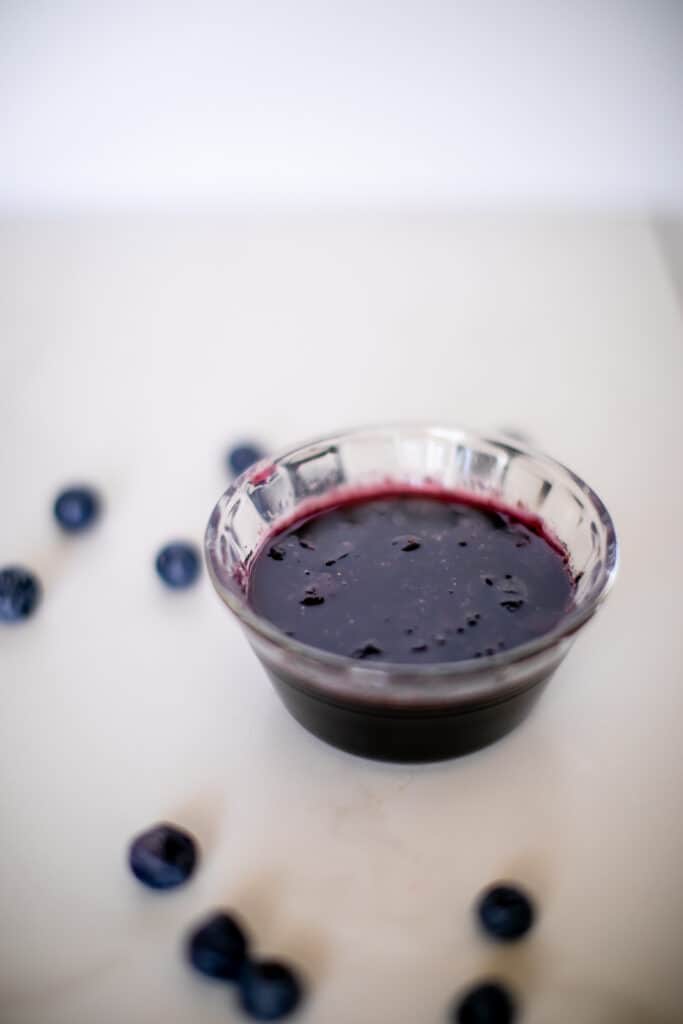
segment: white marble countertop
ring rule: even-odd
[[[44,602],[31,622],[0,631],[0,829],[0,1018],[4,1024],[210,1024],[241,1019],[225,989],[196,978],[180,961],[181,938],[189,924],[217,904],[235,907],[250,923],[257,949],[298,961],[311,983],[301,1024],[426,1024],[442,1021],[457,989],[493,970],[519,989],[527,1024],[674,1024],[682,1015],[680,866],[683,856],[680,722],[683,715],[680,533],[683,509],[683,316],[669,237],[639,218],[437,216],[248,219],[211,217],[7,220],[0,225],[0,479],[3,485],[0,561],[32,565],[45,582]],[[205,576],[193,593],[165,593],[151,567],[157,546],[177,534],[200,540],[212,504],[225,485],[222,452],[237,437],[255,434],[274,447],[351,423],[414,418],[523,429],[597,488],[614,515],[623,549],[620,579],[608,604],[568,657],[528,722],[495,746],[452,763],[409,767],[366,762],[324,746],[289,718]],[[126,872],[128,838],[158,819],[174,819],[198,834],[205,858],[191,885],[167,896],[145,892]],[[475,934],[470,907],[481,886],[501,876],[517,878],[536,893],[542,914],[536,931],[516,948],[495,949]],[[92,480],[106,495],[106,515],[91,536],[64,541],[50,520],[55,489],[73,479]]]

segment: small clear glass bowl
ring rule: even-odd
[[[219,595],[237,617],[287,708],[302,725],[329,743],[356,754],[390,760],[423,761],[456,756],[493,742],[518,724],[527,714],[585,623],[593,616],[614,582],[617,565],[617,541],[613,523],[602,501],[588,485],[561,464],[518,443],[461,429],[435,426],[391,425],[350,431],[307,443],[249,468],[219,499],[208,524],[205,542],[208,570]],[[353,658],[332,654],[292,639],[251,609],[245,595],[250,566],[264,541],[284,523],[327,506],[347,490],[375,492],[383,484],[419,489],[430,486],[489,499],[536,514],[565,547],[577,585],[573,605],[555,628],[533,640],[498,654],[472,660],[423,665],[360,662]]]

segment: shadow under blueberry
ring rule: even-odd
[[[199,862],[196,869],[201,871],[201,864],[207,860],[218,845],[226,808],[225,788],[217,783],[208,787],[204,787],[194,795],[189,796],[174,806],[169,813],[169,821],[176,823],[189,832],[196,838],[199,848]]]
[[[245,924],[250,940],[252,952],[257,958],[277,959],[290,963],[300,971],[303,980],[307,987],[313,987],[324,974],[328,965],[328,943],[324,927],[313,923],[303,923],[299,920],[288,923],[279,909],[287,882],[287,872],[273,870],[260,873],[226,891],[222,905],[233,910]],[[274,932],[278,938],[272,938]]]

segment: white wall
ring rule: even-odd
[[[443,0],[268,0],[144,0],[0,0],[0,207],[146,204],[177,205],[384,202],[560,202],[683,208],[683,0],[474,0],[448,3]]]

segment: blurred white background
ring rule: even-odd
[[[262,0],[258,2],[151,0],[1,0],[0,11],[0,207],[17,208],[147,205],[174,207],[343,203],[558,203],[683,209],[683,4],[678,0],[355,0]]]

